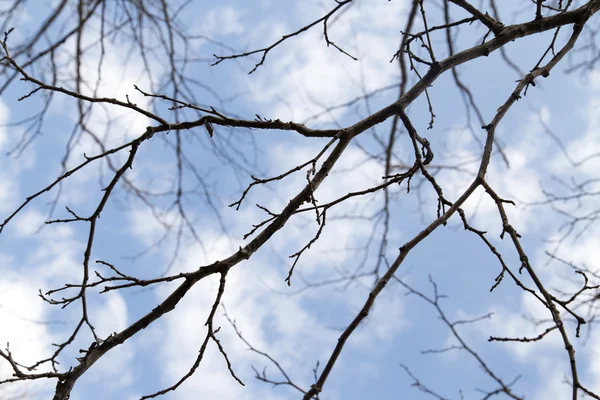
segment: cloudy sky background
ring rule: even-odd
[[[304,283],[333,279],[356,269],[363,254],[355,250],[373,234],[370,222],[331,218],[350,213],[372,214],[381,206],[382,195],[343,204],[333,210],[321,239],[301,258],[290,289],[284,281],[292,261],[287,257],[298,250],[317,232],[313,214],[296,217],[249,260],[230,271],[223,303],[249,343],[276,358],[295,382],[308,389],[316,362],[325,363],[339,336],[365,302],[372,279],[299,291]],[[394,83],[398,76],[397,64],[388,62],[396,51],[408,9],[407,1],[356,2],[330,30],[331,39],[361,60],[356,62],[326,46],[319,26],[269,52],[264,66],[247,76],[257,59],[224,62],[213,68],[201,62],[187,70],[226,100],[223,108],[249,119],[258,114],[266,118],[303,121],[330,106],[346,102],[366,92]],[[493,312],[493,318],[459,328],[463,337],[506,383],[521,375],[514,392],[530,399],[567,398],[570,388],[563,383],[569,362],[557,333],[538,343],[487,343],[488,336],[536,336],[546,327],[527,323],[522,314],[546,318],[545,310],[506,279],[493,293],[488,292],[501,268],[491,253],[454,218],[447,227],[439,229],[410,254],[399,272],[412,287],[431,295],[430,274],[448,298],[441,304],[451,320],[475,318]],[[559,136],[575,161],[599,152],[600,73],[565,75],[566,61],[514,106],[497,131],[511,165],[508,170],[497,155],[489,169],[489,182],[501,196],[522,202],[508,211],[534,265],[549,288],[572,288],[572,271],[548,263],[544,251],[554,248],[545,240],[559,237],[562,219],[547,208],[523,206],[543,199],[540,184],[557,187],[551,176],[595,178],[600,162],[594,158],[574,171],[555,142],[548,137],[540,120]],[[413,387],[401,364],[407,365],[422,383],[449,398],[481,398],[476,388],[491,390],[496,386],[465,351],[421,355],[422,350],[443,348],[457,344],[432,307],[392,282],[379,298],[372,312],[351,338],[323,391],[323,399],[429,398]],[[88,228],[82,224],[55,224],[39,229],[46,217],[53,192],[27,206],[0,235],[0,343],[9,342],[13,356],[26,365],[52,353],[52,344],[64,341],[81,314],[77,303],[62,311],[43,303],[36,293],[79,281]],[[250,149],[249,135],[254,135],[259,152],[254,155],[260,176],[275,176],[316,155],[327,141],[301,138],[293,132],[239,131],[235,137],[229,130],[217,128],[213,140],[201,131],[188,144],[205,172],[206,188],[222,218],[222,225],[202,198],[189,211],[202,238],[202,247],[187,238],[171,271],[189,271],[228,256],[243,243],[242,235],[266,216],[254,203],[279,211],[305,182],[304,171],[267,187],[254,188],[238,212],[228,207],[250,181],[249,173],[223,164],[208,146],[227,146],[227,137]],[[218,287],[218,278],[198,283],[175,310],[105,356],[77,382],[72,399],[135,399],[173,384],[192,366],[204,336],[204,324]],[[331,8],[334,2],[231,2],[213,6],[199,1],[182,18],[193,34],[203,34],[241,51],[260,48],[315,19]],[[7,125],[0,128],[0,219],[9,215],[25,198],[55,180],[76,115],[72,99],[55,96],[41,135],[21,154],[3,155],[17,144],[23,128]],[[142,277],[160,276],[169,264],[175,246],[172,238],[154,247],[165,231],[147,209],[120,190],[102,213],[92,258],[105,260]],[[234,382],[213,343],[194,377],[163,398],[268,399],[301,398],[290,386],[274,387],[256,380],[250,365],[266,369],[272,379],[281,379],[272,364],[248,350],[219,312],[220,338],[245,388]],[[434,129],[426,131],[429,117],[424,99],[417,100],[408,111],[415,126],[434,143],[437,163],[478,158],[481,148],[466,129],[461,98],[448,73],[437,80],[430,92],[436,116]],[[149,289],[133,289],[89,295],[90,315],[100,337],[120,331],[155,307],[177,286],[173,283]],[[519,76],[494,54],[460,68],[461,77],[469,84],[488,122],[512,91]],[[124,42],[108,42],[98,95],[126,99],[150,108],[149,100],[133,90],[133,84],[151,91],[140,58],[128,55]],[[357,147],[350,147],[316,195],[321,203],[381,182],[382,169]],[[406,195],[404,183],[395,196],[388,257],[435,217],[434,195],[426,189]],[[54,218],[66,218],[65,204],[84,216],[94,210],[102,194],[99,179],[107,180],[107,170],[92,164],[67,180]],[[165,154],[173,135],[143,145],[129,177],[136,182],[166,187],[176,168]],[[88,124],[106,133],[106,146],[115,146],[141,134],[150,121],[115,107],[97,107]],[[485,229],[512,268],[520,263],[509,243],[500,242],[501,224],[492,202],[479,192],[464,206],[474,227]],[[600,338],[584,330],[581,339],[574,339],[574,326],[568,328],[576,347],[582,381],[591,389],[600,390],[600,368],[592,362],[600,353]],[[0,121],[4,124],[20,120],[42,104],[40,96],[17,102],[32,87],[17,81],[0,100]],[[599,267],[598,226],[592,226],[575,241],[564,241],[559,253],[573,263]],[[529,71],[551,38],[550,33],[512,43],[506,48],[522,70]],[[313,127],[350,125],[368,114],[364,107],[339,110],[307,123]],[[48,399],[55,383],[38,381],[0,388],[3,397],[22,394],[31,399]],[[451,201],[472,181],[470,173],[444,170],[438,177]],[[44,9],[26,9],[10,40],[18,41],[33,31]],[[74,364],[79,350],[88,347],[92,337],[85,331],[61,358],[63,369]],[[72,167],[83,160],[82,154],[98,154],[97,144],[83,135],[67,164]],[[512,15],[522,2],[503,2],[502,14],[504,22],[524,21],[533,17],[533,5],[523,14]],[[483,29],[466,27],[457,42],[465,48],[480,40]],[[228,53],[204,41],[196,41],[192,47],[202,57]],[[369,105],[373,111],[395,99],[395,88],[373,99]],[[222,107],[214,93],[198,90],[202,103]],[[405,135],[395,149],[400,156],[412,153]],[[95,62],[83,69],[89,83],[97,80]],[[169,116],[168,103],[157,104],[160,115]],[[1,377],[11,373],[6,363],[0,363]],[[364,270],[370,270],[376,260],[368,259]],[[150,246],[150,253],[130,259]],[[113,157],[116,166],[127,155]],[[375,128],[387,133],[389,123]],[[156,63],[157,75],[167,66]],[[442,39],[434,43],[445,53]],[[107,112],[114,120],[106,125]]]

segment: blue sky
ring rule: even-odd
[[[252,258],[232,269],[222,304],[250,344],[276,358],[295,382],[308,389],[316,362],[325,363],[339,335],[366,301],[373,278],[300,291],[304,281],[319,282],[356,270],[365,255],[365,272],[374,267],[378,242],[366,253],[355,249],[365,245],[373,231],[372,221],[334,217],[374,214],[382,205],[382,194],[344,203],[333,209],[320,240],[301,257],[290,288],[284,281],[292,261],[288,259],[317,232],[313,214],[296,216]],[[264,65],[248,76],[258,58],[225,61],[213,67],[204,61],[188,65],[186,74],[206,86],[194,86],[197,102],[252,119],[256,113],[265,118],[305,121],[324,109],[398,81],[398,65],[389,62],[397,48],[408,10],[408,1],[358,1],[330,29],[332,39],[360,60],[355,62],[324,43],[320,26],[270,51]],[[506,383],[521,375],[513,390],[529,399],[568,398],[568,361],[557,333],[537,343],[488,343],[488,336],[536,336],[548,325],[534,326],[523,315],[547,318],[544,308],[507,279],[490,293],[501,266],[480,240],[453,217],[447,226],[436,231],[409,255],[398,274],[411,286],[431,296],[430,275],[437,283],[446,315],[453,320],[471,319],[493,312],[492,318],[459,327],[460,334]],[[520,200],[508,212],[538,273],[549,287],[573,291],[574,273],[557,264],[546,265],[547,255],[564,219],[547,207],[524,205],[544,199],[541,187],[560,189],[555,178],[582,180],[595,177],[600,165],[596,158],[573,170],[540,121],[552,128],[576,161],[600,151],[598,108],[600,97],[600,72],[564,74],[570,60],[566,60],[513,107],[496,132],[511,165],[508,169],[496,153],[487,179],[502,197]],[[229,256],[244,243],[242,236],[266,216],[254,203],[279,211],[305,184],[304,171],[269,185],[254,187],[238,211],[226,206],[239,199],[253,172],[260,177],[275,176],[315,156],[328,141],[285,132],[216,128],[212,139],[200,128],[181,133],[189,158],[202,174],[204,186],[186,198],[187,210],[202,241],[200,246],[187,231],[170,272],[189,271]],[[475,388],[491,390],[496,386],[465,350],[423,355],[422,350],[447,348],[457,343],[431,306],[391,281],[368,317],[351,338],[324,388],[323,399],[430,398],[416,389],[400,364],[407,365],[423,384],[450,399],[483,397]],[[52,353],[52,343],[64,341],[78,320],[81,308],[75,304],[62,311],[43,302],[36,293],[79,281],[88,227],[76,224],[42,225],[56,191],[29,204],[0,234],[0,343],[9,342],[14,356],[26,365]],[[219,284],[216,277],[199,282],[175,310],[105,356],[78,381],[71,399],[134,399],[172,385],[192,366],[204,336],[204,324]],[[334,4],[329,1],[263,1],[253,2],[196,3],[181,18],[193,34],[203,34],[238,51],[259,48],[321,16]],[[0,219],[4,219],[27,197],[56,179],[68,137],[76,120],[76,103],[67,97],[55,95],[41,134],[20,154],[3,155],[18,143],[22,127],[0,126]],[[116,264],[122,271],[148,278],[163,275],[175,249],[175,232],[157,244],[165,231],[149,209],[120,187],[102,213],[92,257]],[[165,399],[287,399],[302,397],[289,386],[274,387],[256,380],[251,365],[280,379],[272,363],[251,353],[218,310],[219,336],[245,388],[233,380],[213,343],[197,373]],[[465,128],[465,110],[449,74],[444,74],[430,90],[436,118],[433,129],[426,130],[430,117],[423,97],[412,103],[408,113],[417,129],[432,142],[439,165],[479,159],[481,148]],[[149,289],[136,288],[89,295],[91,320],[102,338],[126,328],[168,296],[178,283],[169,283]],[[141,58],[129,51],[124,39],[107,42],[98,96],[129,98],[141,107],[153,107],[132,85],[151,91]],[[462,66],[459,72],[473,92],[488,122],[513,90],[519,76],[495,53]],[[395,189],[387,255],[393,260],[399,247],[435,218],[435,196],[426,186],[407,195],[405,184]],[[353,144],[316,194],[321,203],[379,183],[384,169]],[[146,142],[128,176],[135,183],[159,191],[168,189],[176,167],[171,150],[174,132]],[[66,218],[65,205],[83,215],[94,210],[111,173],[103,162],[76,173],[65,182],[53,218]],[[127,110],[107,106],[95,108],[88,123],[105,136],[106,146],[116,146],[142,133],[150,121]],[[489,238],[515,270],[520,262],[511,245],[499,239],[502,227],[493,202],[479,192],[464,206],[472,226],[489,231]],[[348,126],[395,99],[395,88],[353,108],[342,109],[307,122],[310,127]],[[16,81],[0,100],[0,120],[4,124],[20,120],[41,106],[41,95],[17,102],[32,86]],[[599,267],[598,227],[593,225],[578,239],[564,241],[558,254],[576,264]],[[584,385],[600,391],[600,368],[591,361],[600,355],[600,338],[584,330],[581,339],[574,339]],[[524,72],[531,69],[551,39],[549,33],[511,43],[506,49]],[[452,201],[467,187],[478,164],[470,161],[464,171],[444,170],[437,176]],[[56,382],[35,381],[0,389],[34,399],[48,399]],[[32,30],[45,10],[27,7],[11,39],[16,42]],[[84,134],[74,147],[66,164],[72,167],[100,149]],[[59,360],[66,369],[92,340],[85,330]],[[199,39],[189,46],[201,58],[230,54],[227,49]],[[462,28],[457,47],[464,48],[480,40],[483,28]],[[91,49],[83,75],[95,83],[98,50]],[[501,2],[503,21],[513,22],[512,10],[522,10],[524,1]],[[395,150],[406,161],[412,151],[405,134]],[[377,148],[370,134],[358,141],[366,150]],[[158,218],[167,224],[176,221],[176,214],[170,209]],[[166,103],[156,102],[155,112],[172,118]],[[167,70],[160,58],[151,66],[158,77]],[[533,5],[513,19],[523,21],[533,17]],[[0,363],[0,377],[10,373],[6,363]],[[158,207],[167,208],[168,199],[157,198]],[[196,181],[188,174],[184,180],[189,189]],[[374,128],[387,133],[389,121]],[[67,53],[56,57],[70,66]],[[126,153],[111,158],[118,166]],[[577,212],[592,211],[591,202]],[[442,39],[435,44],[445,53]]]

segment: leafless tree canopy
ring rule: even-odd
[[[291,110],[292,119],[241,106],[246,90],[218,91],[216,82],[235,75],[251,80],[281,61],[282,49],[319,32],[320,40],[310,44],[343,58],[350,66],[364,63],[354,44],[336,38],[336,30],[351,13],[362,13],[377,2],[365,0],[323,0],[320,14],[282,34],[265,34],[252,44],[230,41],[198,29],[211,15],[194,20],[189,16],[206,2],[154,0],[61,0],[43,3],[48,12],[37,14],[38,0],[11,0],[0,4],[1,43],[0,88],[3,102],[29,112],[12,118],[4,127],[19,134],[6,150],[8,159],[24,160],[37,142],[53,138],[43,157],[54,178],[11,199],[12,208],[0,215],[0,247],[18,219],[34,205],[45,208],[44,232],[72,225],[83,241],[76,280],[40,290],[41,301],[57,308],[79,309],[78,316],[50,354],[40,354],[36,363],[26,364],[3,343],[0,355],[12,374],[0,377],[0,389],[39,380],[56,382],[54,400],[66,400],[96,362],[168,315],[199,283],[217,278],[193,365],[172,385],[141,397],[151,399],[178,389],[204,363],[207,348],[217,348],[224,362],[211,368],[228,368],[233,384],[243,384],[236,365],[220,335],[228,328],[275,373],[256,367],[255,378],[268,384],[288,386],[290,396],[328,399],[327,382],[341,362],[347,344],[384,294],[417,299],[432,308],[462,352],[468,353],[494,386],[479,397],[524,398],[516,386],[519,373],[504,377],[461,332],[460,326],[492,317],[456,319],[442,300],[449,287],[432,276],[424,290],[410,283],[409,267],[418,263],[417,250],[438,251],[429,244],[438,231],[459,235],[463,229],[490,256],[478,266],[494,272],[496,281],[476,283],[493,291],[506,285],[520,290],[542,305],[546,313],[531,317],[538,336],[490,336],[489,342],[538,342],[559,336],[568,369],[564,371],[571,398],[600,398],[582,377],[579,352],[574,352],[583,332],[596,321],[600,271],[561,252],[564,243],[590,233],[600,214],[597,202],[600,178],[575,179],[575,175],[598,157],[596,153],[581,159],[571,154],[553,125],[539,113],[546,140],[561,149],[567,162],[565,177],[541,184],[544,197],[527,203],[512,199],[488,176],[492,164],[506,172],[514,168],[501,133],[508,114],[526,106],[529,93],[544,89],[545,96],[561,97],[547,88],[548,82],[593,72],[600,57],[597,40],[600,0],[468,0],[389,0],[384,7],[404,10],[396,28],[396,49],[385,56],[380,70],[394,69],[387,85],[374,89],[358,81],[359,95],[337,101],[309,99],[311,113]],[[341,330],[328,355],[312,370],[312,383],[293,376],[278,359],[249,340],[231,308],[226,310],[230,276],[260,254],[272,252],[285,256],[264,268],[286,268],[279,291],[310,295],[311,290],[335,290],[357,285],[362,288],[361,306]],[[121,331],[102,337],[95,329],[89,305],[95,298],[157,286],[170,290],[159,304],[144,303],[144,314]],[[545,259],[568,270],[572,291],[549,286],[524,234],[517,231],[511,212],[516,207],[561,218]],[[335,226],[342,221],[370,232],[358,249],[341,244],[339,249],[353,254],[350,264],[334,267],[315,281],[302,274],[303,263],[327,235],[336,235]],[[105,240],[125,229],[119,215],[142,209],[164,232],[136,254],[107,247]],[[440,113],[444,103],[454,103],[452,113],[462,115],[466,134],[477,150],[465,155],[443,133],[452,128]],[[291,166],[282,164],[275,173],[263,161],[274,150],[291,154],[306,143],[320,150]],[[444,399],[431,377],[420,377],[399,359],[399,374],[407,375],[415,387],[433,398]],[[136,83],[121,94],[111,91],[121,77],[109,74],[114,64],[128,68],[134,59],[139,67],[130,71]],[[338,181],[355,181],[368,170],[378,175],[368,186],[327,197]],[[130,266],[163,246],[171,256],[157,269],[137,269]],[[492,200],[497,219],[482,225],[467,204]],[[232,253],[214,256],[206,239],[209,231],[229,238]],[[303,224],[302,244],[290,252],[283,232],[293,224]],[[269,94],[285,109],[287,93],[278,93],[278,82],[272,80]],[[412,207],[419,220],[407,230],[401,207]],[[533,63],[510,55],[522,43],[527,43]],[[209,261],[184,260],[183,250],[192,246]],[[352,151],[362,156],[351,168],[340,168],[341,160]],[[472,81],[473,68],[491,68],[484,82]],[[73,192],[92,195],[92,202],[73,205]],[[483,92],[497,103],[492,108],[482,105]],[[68,110],[68,117],[57,122],[56,109]],[[281,189],[284,182],[293,182],[294,194]],[[192,269],[181,267],[187,262],[195,263]],[[94,175],[91,182],[78,176]]]

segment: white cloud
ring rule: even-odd
[[[371,160],[367,160],[364,154],[358,148],[348,147],[345,151],[328,177],[315,193],[315,197],[321,205],[354,191],[363,190],[382,183],[382,169],[379,164]],[[269,168],[270,174],[277,175],[308,161],[317,155],[322,149],[325,142],[319,144],[315,143],[308,145],[294,145],[293,151],[289,151],[289,144],[275,144],[270,151]],[[282,184],[277,186],[277,196],[286,201],[301,190],[306,183],[306,174],[308,167],[285,178]],[[350,202],[333,207],[336,209],[341,209],[345,211],[353,207],[347,206]],[[317,165],[317,170],[330,153],[328,152],[322,156]],[[350,180],[346,174],[350,170],[354,171]]]
[[[514,200],[516,205],[504,203],[504,207],[510,222],[520,234],[537,231],[550,222],[546,217],[523,204],[543,200],[540,182],[543,177],[551,144],[545,139],[539,120],[540,116],[548,124],[551,117],[550,111],[543,106],[539,111],[528,115],[520,130],[520,134],[502,148],[511,166],[506,167],[498,155],[494,156],[488,168],[486,180],[499,196],[507,200]],[[456,164],[457,160],[477,160],[477,162],[469,164],[465,168],[471,173],[455,170],[444,170],[438,179],[448,199],[452,201],[456,200],[472,182],[477,171],[482,150],[476,145],[466,129],[456,129],[451,132],[451,153],[440,163],[449,163]],[[467,201],[464,206],[469,221],[475,228],[502,231],[502,225],[496,204],[482,188],[478,189]],[[429,201],[433,200],[434,193],[429,191]],[[502,137],[502,132],[498,129],[497,134]]]
[[[331,40],[351,54],[359,57],[360,61],[353,61],[332,46],[327,47],[323,36],[322,25],[289,39],[268,54],[266,62],[249,80],[251,99],[265,106],[268,114],[264,117],[273,118],[303,120],[323,109],[318,105],[330,106],[346,101],[362,93],[361,86],[364,82],[366,92],[390,83],[397,74],[397,65],[388,62],[397,49],[397,32],[398,22],[403,20],[403,5],[384,3],[363,5],[361,3],[349,9],[336,23],[330,23],[328,33]],[[301,2],[296,5],[299,15],[314,15],[315,20],[325,12],[319,4]],[[297,26],[273,26],[273,21],[266,21],[269,31],[278,38],[297,29]],[[340,116],[342,111],[336,111],[333,116]]]
[[[13,209],[16,205],[16,199],[19,191],[18,186],[15,182],[16,176],[15,178],[5,164],[8,163],[4,160],[0,160],[0,212],[4,213]],[[2,99],[0,99],[0,152],[5,152],[9,139],[7,133],[7,129],[3,125],[9,121],[10,113],[8,108]]]
[[[15,194],[18,193],[18,188],[14,181],[6,176],[2,176],[5,174],[0,173],[0,212],[5,212],[10,211],[17,206],[16,198]]]
[[[101,75],[98,70],[101,53],[97,43],[93,43],[97,36],[89,34],[83,36],[82,46],[86,49],[81,68],[81,74],[84,78],[84,82],[81,86],[81,93],[88,96],[113,98],[123,102],[130,102],[145,110],[152,110],[150,98],[144,96],[133,88],[135,83],[141,90],[150,91],[152,87],[141,58],[127,54],[128,49],[110,41],[105,41]],[[128,108],[106,103],[94,103],[85,120],[86,128],[91,130],[95,137],[86,132],[80,133],[80,137],[76,137],[76,144],[72,147],[70,156],[66,164],[68,170],[85,161],[84,155],[94,156],[103,152],[98,140],[108,149],[121,145],[142,134],[152,121],[148,118]],[[104,160],[94,162],[70,176],[63,190],[63,198],[68,199],[70,205],[88,204],[96,201],[102,194],[100,190],[81,190],[82,186],[92,183],[96,185],[99,168],[108,169]],[[49,115],[62,117],[74,124],[80,122],[76,99],[60,94],[55,96],[49,110]],[[128,148],[109,157],[118,169],[129,154]],[[68,53],[57,53],[56,63],[68,65],[72,62]],[[164,69],[160,63],[151,63],[153,77],[160,77]],[[87,28],[92,32],[100,30],[100,26],[93,23]],[[75,48],[74,37],[64,45],[68,48]],[[100,83],[95,94],[96,83],[100,78]],[[91,104],[84,102],[84,110]]]
[[[10,113],[8,108],[2,99],[0,99],[0,151],[6,151],[5,147],[8,141],[6,127],[2,125],[4,125],[9,121]]]
[[[589,366],[587,372],[584,376],[583,381],[584,386],[596,393],[600,393],[600,365],[597,361],[600,356],[600,338],[597,334],[592,336],[588,344],[589,348],[586,351],[588,358],[588,364]],[[582,366],[581,362],[579,365]]]
[[[565,370],[556,367],[555,360],[546,360],[544,367],[540,368],[539,369],[543,377],[543,384],[538,387],[533,398],[535,400],[558,399],[567,399],[572,397],[572,390],[569,384],[565,382]]]
[[[501,304],[491,304],[487,311],[493,313],[492,317],[473,324],[464,324],[463,329],[467,336],[465,338],[468,343],[472,340],[476,340],[482,337],[521,338],[533,338],[544,332],[550,324],[544,324],[537,326],[523,317],[525,315],[538,319],[547,319],[551,317],[548,311],[538,300],[528,293],[522,291],[519,305],[513,309]],[[514,356],[521,362],[529,362],[555,356],[564,348],[559,332],[555,330],[545,336],[542,340],[531,342],[495,342],[490,345],[504,348],[506,352]],[[460,311],[457,319],[470,320],[479,317]],[[450,342],[455,343],[455,339],[449,338]]]
[[[600,153],[600,117],[597,112],[600,105],[600,97],[592,97],[590,100],[586,110],[587,114],[587,128],[583,135],[576,136],[569,141],[566,146],[567,151],[572,160],[576,162],[580,162],[584,160],[589,160],[578,166],[577,173],[586,177],[596,177],[598,169],[600,171],[600,156],[591,157]],[[566,170],[572,171],[572,168],[562,154],[557,154],[550,163],[550,166],[555,173],[560,173]]]
[[[10,343],[10,350],[14,358],[19,362],[25,365],[31,365],[54,350],[50,345],[52,338],[45,322],[48,318],[47,309],[42,301],[36,295],[35,280],[31,276],[25,277],[12,273],[3,272],[0,285],[0,341],[3,351],[7,343]],[[24,385],[20,383],[0,386],[0,395],[7,398],[11,395],[17,396],[26,393],[34,398],[49,397],[49,392],[54,384],[49,381],[43,381],[37,380]],[[7,362],[3,358],[0,362],[0,380],[11,377],[12,370]],[[5,265],[11,265],[15,261],[0,255],[0,264]],[[49,371],[49,366],[39,367],[38,372]]]
[[[35,209],[25,210],[21,211],[15,219],[14,224],[15,229],[18,236],[23,237],[27,237],[32,235],[43,225],[45,220],[45,216]]]
[[[94,313],[95,326],[99,335],[102,337],[107,336],[114,332],[119,332],[128,326],[127,321],[128,316],[126,303],[119,293],[114,291],[104,294],[105,297],[108,296],[102,307]]]
[[[30,364],[50,355],[54,350],[50,343],[61,343],[74,327],[72,323],[80,318],[81,309],[74,305],[64,312],[43,302],[37,295],[38,288],[44,291],[61,287],[67,283],[78,283],[81,278],[81,249],[84,243],[74,239],[77,232],[72,226],[61,224],[48,229],[44,229],[37,235],[28,239],[35,244],[35,249],[23,259],[0,257],[0,302],[0,342],[5,343],[10,340],[12,350],[16,359],[25,364]],[[127,305],[119,293],[111,293],[99,299],[106,300],[104,304],[96,304],[95,292],[91,289],[88,293],[89,318],[100,338],[106,338],[110,333],[120,331],[127,326]],[[101,359],[95,367],[96,373],[91,375],[93,381],[97,381],[110,377],[111,385],[121,387],[132,382],[132,375],[129,363],[133,358],[133,350],[125,345]],[[23,214],[17,224],[17,233],[27,238],[27,232],[36,228],[42,216],[34,210]],[[49,380],[28,386],[33,396],[39,388],[51,390],[55,383]],[[67,323],[51,331],[44,321],[58,319]],[[73,346],[89,345],[89,338],[82,332]],[[0,373],[4,374],[8,372],[5,363],[0,363]],[[64,360],[73,361],[69,354],[63,354]],[[74,294],[68,291],[54,296],[59,299],[67,293]]]
[[[224,36],[234,34],[239,34],[244,33],[245,29],[241,21],[242,16],[238,10],[230,6],[224,6],[226,7],[211,8],[204,17],[201,32],[210,37],[214,37],[219,35]]]
[[[600,69],[594,69],[594,70],[588,73],[587,77],[589,80],[590,85],[586,87],[595,90],[600,90]]]
[[[36,296],[32,296],[36,290],[31,281],[26,282],[14,274],[6,276],[10,281],[0,280],[0,311],[3,323],[0,332],[0,343],[11,342],[11,350],[14,356],[25,364],[33,363],[38,359],[40,354],[44,354],[48,350],[45,345],[49,335],[46,325],[42,324],[46,316],[44,303]]]
[[[381,203],[377,201],[364,201],[381,195],[381,192],[349,199],[332,207],[327,214],[325,227],[317,241],[301,256],[297,269],[310,280],[331,278],[335,274],[333,266],[344,265],[355,258],[354,254],[346,249],[362,245],[372,233],[372,225],[368,223],[359,223],[351,219],[335,219],[335,217],[360,214],[371,215]],[[355,147],[348,147],[330,174],[313,195],[320,205],[326,204],[349,193],[367,189],[383,182],[381,166],[370,160],[366,161],[363,153]],[[298,251],[312,239],[318,230],[315,211],[310,211],[291,218],[283,229],[275,235],[271,242],[275,249],[285,258]],[[286,151],[286,144],[276,145],[270,153],[270,175],[275,176],[314,157],[322,148],[324,142],[319,145],[296,145],[293,152]],[[271,196],[269,201],[259,203],[273,211],[277,212],[306,185],[306,169],[288,177],[272,186],[278,196]],[[258,221],[264,218],[264,214],[260,214],[253,220]],[[317,170],[322,162],[327,158],[325,154],[317,166]],[[351,178],[346,175],[349,170],[354,171]],[[260,194],[261,187],[254,189]],[[290,266],[294,260],[287,259]],[[347,270],[355,268],[353,263]]]
[[[114,388],[120,388],[133,382],[133,376],[131,362],[134,357],[134,350],[131,343],[127,343],[110,352],[95,365],[96,372],[91,377],[93,382],[109,382],[109,387]],[[93,307],[90,315],[98,336],[104,339],[114,332],[120,332],[128,326],[128,318],[127,305],[121,295],[117,292],[112,291],[102,296],[107,296],[104,304]]]
[[[317,360],[325,360],[331,355],[331,346],[339,336],[332,318],[344,320],[343,325],[354,317],[357,307],[362,306],[367,295],[362,287],[354,287],[334,298],[330,293],[311,293],[311,300],[327,302],[320,315],[312,311],[303,304],[302,297],[284,297],[270,291],[288,291],[284,280],[287,270],[262,249],[243,265],[237,266],[228,274],[224,300],[230,316],[235,319],[245,338],[257,348],[267,352],[281,362],[283,367],[302,383],[310,382],[310,370]],[[168,373],[163,384],[171,385],[184,374],[193,362],[205,333],[204,325],[218,286],[217,276],[198,284],[166,319],[163,336],[159,341],[164,344],[156,362]],[[325,185],[315,194],[321,204],[355,190],[364,189],[381,181],[381,169],[373,162],[362,163],[365,158],[359,150],[351,147],[347,150]],[[342,220],[328,222],[328,231],[302,258],[298,267],[304,275],[313,277],[333,273],[331,258],[323,249],[343,248],[371,232],[362,224]],[[219,398],[243,398],[250,395],[233,381],[220,354],[216,352],[212,343],[198,373],[179,389],[175,395],[184,398],[192,393],[209,397],[219,394]],[[391,340],[405,328],[402,299],[381,296],[366,322],[351,340],[353,347],[367,346],[374,341]],[[222,326],[219,336],[238,374],[246,379],[254,379],[248,368],[250,364],[257,366],[269,365],[268,361],[249,352],[222,317],[220,308],[217,314],[218,326]],[[177,269],[185,271],[197,269],[199,265],[224,258],[237,249],[238,244],[205,230],[207,258],[196,245],[184,249],[181,259],[189,261]],[[292,153],[276,149],[269,152],[272,173],[279,174],[287,168],[311,159],[321,147],[296,147]],[[299,249],[308,239],[307,228],[295,218],[270,241],[276,250]],[[276,185],[277,196],[261,204],[277,212],[283,206],[278,198],[287,199],[305,185],[305,172],[300,172]],[[248,205],[241,211],[246,212],[236,225],[249,226],[248,221],[259,221],[264,215]],[[350,179],[337,179],[335,172],[353,168],[360,163],[360,170]],[[172,290],[172,286],[160,288],[157,293],[161,300]],[[352,207],[343,203],[338,208],[342,214]],[[350,254],[340,252],[339,264],[343,263]],[[139,234],[155,231],[141,226]],[[270,365],[268,371],[276,373]]]
[[[81,270],[82,256],[81,249],[83,245],[82,242],[74,239],[75,231],[69,226],[65,225],[57,226],[50,229],[43,229],[39,237],[40,244],[36,246],[36,250],[26,259],[24,263],[30,271],[32,269],[43,283],[40,287],[43,291],[50,288],[60,287],[67,282],[75,282],[79,280],[81,276]]]
[[[161,224],[155,217],[150,209],[143,207],[145,208],[136,208],[128,213],[129,227],[129,231],[146,246],[149,246],[158,240],[164,232],[164,228]],[[165,219],[168,221],[172,221],[172,215],[167,215]]]
[[[281,297],[273,293],[260,282],[268,281],[280,287],[285,285],[273,264],[257,254],[243,266],[238,266],[228,274],[224,300],[230,317],[235,319],[245,338],[257,348],[268,352],[279,360],[286,369],[297,375],[299,367],[301,376],[312,367],[311,361],[319,357],[319,349],[334,341],[334,332],[325,332],[320,337],[311,333],[321,325],[301,304],[297,298]],[[165,330],[157,360],[165,374],[164,385],[171,385],[184,374],[193,363],[205,334],[204,324],[218,288],[218,277],[212,277],[195,286],[181,302],[173,313],[165,318]],[[176,398],[188,398],[191,392],[196,396],[227,398],[257,397],[256,390],[249,391],[238,385],[231,377],[221,354],[214,350],[214,343],[210,343],[206,356],[197,374],[193,377],[176,392]],[[260,366],[268,365],[271,372],[277,374],[268,361],[247,350],[246,345],[242,343],[222,316],[222,308],[218,309],[215,325],[223,327],[218,335],[224,346],[236,372],[245,380],[254,380],[250,365]],[[232,251],[228,241],[215,236],[206,243],[222,243],[217,246],[212,245],[211,259],[221,259]],[[200,250],[191,246],[181,258],[189,260],[190,267],[197,268],[203,258]],[[269,387],[265,385],[264,392],[259,388],[261,398],[277,398],[276,394],[271,392]],[[161,300],[171,289],[163,286],[156,291]],[[314,358],[306,358],[307,354],[314,354]],[[191,269],[183,265],[184,270]]]
[[[213,282],[203,282],[178,305],[175,315],[167,318],[166,334],[163,340],[164,345],[160,349],[158,363],[166,373],[163,381],[166,386],[177,381],[189,369],[198,353],[205,334],[204,324],[212,303],[218,280],[210,280]],[[215,351],[215,344],[211,342],[198,372],[183,385],[175,394],[176,398],[189,398],[191,393],[197,396],[212,398],[241,398],[246,391],[235,382],[229,373],[222,355]],[[230,297],[239,294],[238,285],[230,281],[225,295],[231,316],[236,319],[246,338],[258,347],[267,348],[260,328],[269,304],[259,305],[250,293],[246,292],[247,296],[244,300],[247,306],[243,307],[248,314],[232,304]],[[236,372],[246,380],[248,376],[249,359],[252,355],[234,334],[228,324],[219,318],[222,329],[217,335],[225,347]],[[218,315],[223,312],[219,308]]]
[[[374,349],[386,350],[385,346],[381,346],[382,343],[392,343],[409,324],[405,316],[404,312],[406,301],[405,297],[390,295],[384,291],[377,299],[368,316],[351,338],[351,343],[356,349],[367,350],[372,354]],[[360,296],[353,296],[352,303],[354,303],[355,315],[358,314],[358,310],[362,308],[367,298],[367,293],[363,292]]]

